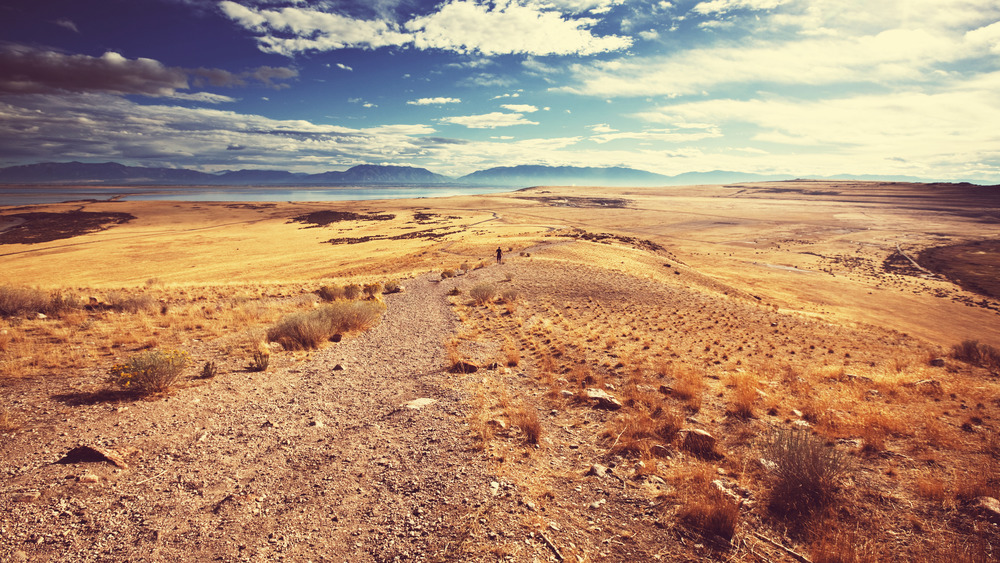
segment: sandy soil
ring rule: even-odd
[[[991,472],[1000,395],[996,378],[960,363],[927,364],[963,338],[1000,344],[999,303],[915,268],[908,259],[933,246],[1000,238],[996,192],[874,184],[785,184],[653,190],[541,188],[509,194],[408,202],[269,204],[98,203],[40,206],[31,212],[130,213],[135,219],[45,242],[2,244],[3,282],[90,291],[121,287],[141,293],[148,279],[180,293],[193,284],[241,285],[279,281],[305,295],[322,283],[403,278],[404,292],[385,296],[387,311],[377,328],[305,355],[276,351],[269,371],[251,372],[218,341],[187,340],[185,348],[200,360],[215,359],[225,368],[212,380],[189,374],[174,392],[142,401],[105,391],[109,364],[132,350],[116,349],[86,367],[0,381],[4,403],[20,423],[0,442],[0,558],[7,560],[101,561],[194,559],[375,561],[418,560],[604,561],[693,560],[792,561],[788,550],[816,547],[823,521],[804,531],[767,510],[767,479],[756,440],[777,428],[802,423],[849,453],[858,465],[831,520],[851,527],[841,536],[873,556],[929,557],[994,552],[978,547],[1000,537],[987,521],[963,508],[960,480]],[[719,438],[720,459],[700,459],[669,440],[651,457],[619,448],[629,417],[644,413],[643,400],[683,413],[685,430],[702,429]],[[724,548],[685,524],[680,514],[704,484],[740,497],[740,534]],[[679,379],[653,369],[673,362],[696,367],[705,379],[697,408],[672,392]],[[601,389],[628,399],[620,414],[583,401],[574,373],[583,366]],[[759,373],[757,412],[747,419],[730,415],[736,376]],[[520,293],[516,305],[475,306],[468,290],[482,281]],[[121,454],[121,467],[108,461],[57,463],[79,444]],[[927,475],[956,483],[946,502],[921,493]],[[515,420],[518,410],[537,414],[542,437],[534,444]],[[448,341],[481,370],[451,374]],[[885,426],[884,443],[871,453],[865,427]],[[440,270],[469,264],[465,275],[442,280]],[[522,361],[506,367],[504,349],[518,348]],[[488,264],[498,244],[508,255],[504,265]],[[595,463],[611,468],[605,476],[587,475]],[[55,321],[31,318],[17,325]]]

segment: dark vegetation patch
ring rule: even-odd
[[[231,209],[243,209],[256,210],[271,209],[276,207],[276,203],[263,203],[259,204],[245,203],[238,204],[231,204],[224,206]]]
[[[620,198],[607,198],[585,197],[565,196],[567,197],[553,196],[536,197],[520,197],[520,199],[536,200],[551,206],[560,207],[595,208],[626,208],[632,203],[631,200]]]
[[[34,244],[64,239],[105,230],[115,225],[124,224],[136,218],[132,214],[117,212],[89,212],[76,210],[61,213],[37,212],[21,213],[3,216],[3,218],[16,218],[24,221],[0,233],[0,244]]]
[[[919,263],[926,268],[944,276],[964,289],[993,298],[1000,298],[1000,240],[986,240],[969,243],[932,248],[922,251],[919,256]]]
[[[447,220],[456,220],[461,218],[457,216],[442,216],[438,214],[422,211],[418,211],[413,214],[414,220],[408,223],[425,224],[430,224],[443,222]]]
[[[343,237],[330,239],[324,242],[335,244],[357,244],[371,241],[386,240],[424,239],[429,240],[434,240],[442,238],[446,236],[463,232],[460,230],[438,232],[438,229],[426,229],[392,236],[382,235],[377,235],[358,237]]]
[[[289,223],[297,222],[307,224],[307,228],[323,227],[333,223],[348,221],[385,221],[394,219],[396,215],[390,214],[379,214],[378,212],[362,213],[358,213],[347,211],[336,211],[328,210],[326,211],[318,211],[295,217],[289,220]]]
[[[560,233],[553,236],[566,237],[606,244],[619,243],[629,245],[638,249],[656,252],[667,251],[664,247],[650,240],[608,233],[592,233],[579,229],[574,229],[570,231]]]

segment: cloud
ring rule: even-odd
[[[640,31],[638,35],[645,40],[654,40],[659,38],[660,36],[658,31],[654,29],[648,29],[650,30]]]
[[[61,91],[76,92],[104,92],[120,94],[139,94],[153,96],[171,96],[176,90],[188,88],[187,75],[180,69],[166,67],[157,61],[145,58],[128,59],[117,53],[109,51],[100,57],[67,54],[15,45],[0,46],[0,92],[29,94],[48,93]]]
[[[504,87],[509,86],[515,83],[513,79],[489,73],[480,73],[480,74],[469,76],[458,83],[463,86],[484,87]]]
[[[81,33],[80,32],[77,26],[73,21],[66,18],[61,18],[51,22],[56,25],[77,33]]]
[[[227,0],[219,3],[219,7],[224,14],[245,28],[258,33],[258,45],[262,51],[290,56],[296,53],[313,50],[318,51],[327,51],[352,47],[369,48],[404,45],[412,41],[409,34],[399,32],[395,26],[379,20],[362,20],[307,8],[286,7],[279,10],[253,9]],[[281,36],[274,33],[286,34]]]
[[[462,116],[448,117],[439,119],[440,122],[460,125],[474,129],[482,129],[512,126],[517,125],[537,125],[538,123],[525,119],[520,113],[511,113],[493,112],[480,115]]]
[[[517,92],[500,94],[499,94],[492,97],[493,100],[499,99],[512,98],[516,98],[520,97],[520,91]]]
[[[198,102],[209,103],[213,104],[234,102],[238,101],[234,98],[227,96],[204,92],[199,92],[190,94],[184,93],[175,93],[168,97],[175,99]]]
[[[421,98],[416,100],[412,100],[405,102],[409,105],[416,105],[420,106],[429,105],[436,105],[454,103],[461,103],[461,99],[457,98],[443,97],[436,97],[434,98]]]
[[[618,131],[607,124],[597,124],[588,127],[594,132],[597,133],[610,133]]]
[[[543,11],[536,7],[509,3],[489,6],[466,0],[453,0],[441,6],[437,12],[410,20],[403,26],[414,34],[414,46],[419,49],[439,49],[464,53],[480,53],[488,56],[508,54],[555,55],[585,55],[625,49],[631,45],[631,39],[617,36],[596,37],[587,29],[597,21],[590,18],[568,19],[554,11]]]
[[[595,142],[601,144],[621,140],[629,140],[647,142],[689,143],[723,136],[719,129],[695,131],[681,131],[677,129],[653,129],[641,131],[621,132],[615,132],[611,130],[603,133],[595,128],[591,128],[597,133],[602,133],[589,138]]]
[[[753,11],[772,10],[787,2],[789,0],[710,0],[705,2],[701,2],[694,6],[693,12],[705,15],[712,14],[724,14],[736,10],[749,10]]]
[[[304,51],[327,51],[346,48],[372,48],[411,46],[420,50],[436,49],[467,54],[476,53],[488,56],[508,54],[559,55],[587,55],[625,49],[631,45],[631,38],[616,36],[596,36],[588,29],[599,21],[592,18],[569,18],[550,7],[608,6],[614,2],[558,0],[541,5],[533,3],[521,4],[513,2],[483,3],[479,0],[451,0],[442,4],[433,13],[414,17],[401,25],[386,20],[364,20],[311,8],[289,6],[275,10],[247,7],[229,0],[218,3],[220,10],[233,21],[256,34],[259,47],[262,51],[290,56]]]
[[[340,63],[336,63],[336,67],[347,71],[353,71],[353,68],[344,64]]]
[[[520,113],[533,113],[538,111],[537,107],[533,105],[519,104],[502,104],[501,107],[510,111]]]

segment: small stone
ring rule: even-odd
[[[100,480],[99,476],[92,473],[86,473],[80,477],[79,480],[80,483],[98,483]]]
[[[30,492],[14,494],[11,499],[15,502],[33,502],[37,500],[41,497],[41,493],[36,491],[32,491]]]
[[[12,553],[12,561],[19,562],[26,562],[29,560],[28,555],[23,551],[19,550]]]
[[[501,430],[507,430],[507,423],[500,419],[492,419],[486,422],[488,425],[493,426]]]
[[[320,420],[313,420],[309,422],[309,426],[317,427],[318,428],[322,428],[324,427],[324,423]]]
[[[993,497],[981,496],[973,500],[970,504],[969,508],[974,514],[995,524],[1000,524],[1000,501]]]
[[[588,476],[592,475],[601,478],[605,477],[607,473],[608,469],[606,466],[599,464],[593,464],[586,474]]]
[[[37,319],[42,320],[49,318],[46,315],[42,313],[37,313],[36,316]]]
[[[800,410],[794,409],[791,411],[793,415],[799,418],[803,418],[803,414]]]
[[[345,368],[341,365],[343,364],[337,364],[333,367],[333,371],[343,371],[344,369]]]
[[[104,448],[97,448],[89,446],[79,446],[70,451],[62,458],[55,463],[68,464],[87,462],[108,462],[122,469],[128,469],[128,466],[120,454],[112,450]]]
[[[792,423],[792,426],[798,428],[806,430],[812,428],[812,425],[808,422],[804,420],[797,420]]]
[[[415,410],[419,410],[436,402],[436,400],[431,398],[418,398],[405,403],[400,406],[400,408],[407,408]]]
[[[592,388],[588,388],[585,392],[588,399],[594,401],[594,407],[610,410],[619,410],[623,405],[617,398],[603,390]]]
[[[560,395],[564,398],[573,398],[576,394],[571,391],[565,389],[560,391]]]
[[[939,358],[935,358],[930,361],[930,365],[933,367],[943,367],[945,366],[945,362],[944,358],[943,358],[937,357]]]
[[[496,496],[498,495],[500,490],[500,486],[498,482],[494,481],[493,480],[490,484],[490,492],[492,496]]]
[[[461,361],[454,364],[449,368],[448,372],[455,374],[466,374],[473,373],[477,372],[479,368],[475,365],[468,362]]]
[[[711,434],[704,430],[698,429],[685,429],[680,431],[687,434],[681,446],[687,451],[702,458],[715,459],[722,457],[715,449],[716,445],[716,440]]]
[[[526,501],[525,506],[531,511],[536,511],[537,508],[535,503],[532,501]]]

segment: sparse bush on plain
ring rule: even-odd
[[[381,283],[372,283],[370,284],[365,284],[363,287],[363,292],[366,299],[375,299],[382,291],[382,287]]]
[[[213,378],[218,374],[217,365],[212,361],[207,361],[203,366],[201,373],[201,378],[208,379]]]
[[[763,452],[766,458],[774,464],[771,468],[775,482],[772,492],[772,507],[782,512],[791,513],[803,512],[826,503],[831,499],[848,468],[847,458],[843,452],[832,446],[827,446],[820,438],[815,438],[807,431],[795,429],[779,429],[772,434],[766,443]]]
[[[48,315],[54,315],[80,308],[80,304],[76,296],[57,292],[48,293],[40,289],[5,285],[0,287],[0,316],[7,317],[32,313],[42,313]]]
[[[459,269],[463,271],[468,271],[472,268],[468,262],[464,262],[460,265]]]
[[[697,495],[686,503],[678,513],[679,518],[686,524],[698,531],[708,539],[719,538],[729,543],[735,535],[739,517],[739,507],[734,503],[725,497],[723,493],[713,488],[702,494]]]
[[[454,269],[446,269],[441,272],[441,278],[444,279],[455,277],[456,273]]]
[[[478,283],[469,290],[469,295],[478,306],[489,302],[495,298],[497,291],[495,285],[488,283]]]
[[[331,339],[334,335],[367,330],[376,324],[386,307],[379,301],[339,301],[308,312],[293,313],[284,317],[267,332],[267,340],[280,343],[286,350],[316,349],[322,343]]]
[[[974,340],[967,340],[952,347],[952,356],[956,359],[977,366],[994,371],[1000,370],[1000,350],[990,345],[984,344]]]
[[[321,286],[316,292],[319,297],[325,301],[334,301],[344,299],[346,298],[345,291],[343,287],[337,285]]]
[[[165,392],[169,390],[177,380],[189,362],[189,356],[186,352],[177,350],[146,350],[131,357],[124,363],[113,366],[109,372],[111,383],[125,390],[133,392],[139,395],[146,395]]]
[[[15,431],[20,429],[20,425],[15,421],[13,416],[7,408],[0,408],[0,433],[6,433]]]
[[[159,303],[152,296],[144,294],[133,295],[120,291],[112,291],[107,294],[107,303],[109,308],[115,311],[133,313],[154,311],[159,307]]]
[[[522,405],[510,414],[511,424],[519,428],[523,434],[526,441],[532,444],[537,444],[541,436],[542,432],[541,424],[537,410],[529,406]]]
[[[270,353],[266,348],[262,347],[261,348],[252,352],[249,367],[250,370],[256,372],[265,372],[269,366],[270,358]]]
[[[399,280],[390,280],[385,282],[382,291],[385,294],[390,294],[397,293],[401,291],[401,286]]]
[[[520,298],[520,294],[518,290],[513,288],[506,288],[501,292],[500,297],[501,301],[505,303],[514,303]]]
[[[359,284],[349,284],[344,287],[344,298],[348,300],[355,300],[359,298],[361,294],[362,288]]]

